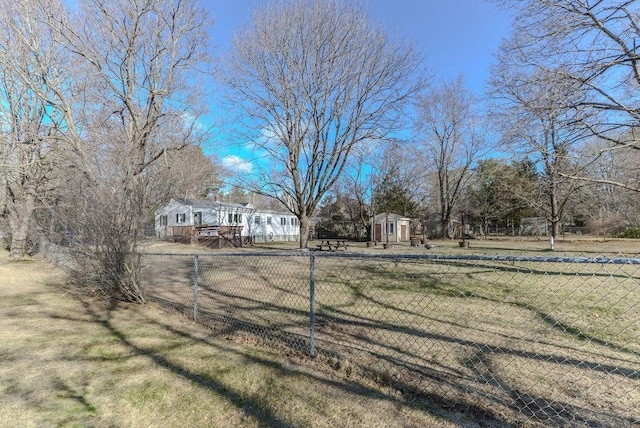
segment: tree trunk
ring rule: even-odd
[[[560,229],[561,223],[560,219],[556,218],[551,221],[551,236],[555,239],[553,240],[557,239],[560,234]]]
[[[300,244],[299,248],[302,249],[308,248],[309,232],[309,228],[310,224],[308,216],[304,215],[299,216],[300,226]]]
[[[443,208],[443,212],[441,216],[441,225],[442,231],[441,229],[442,238],[446,238],[453,239],[453,230],[451,226],[451,212],[448,208]]]
[[[129,206],[128,212],[130,218],[125,217],[123,226],[129,230],[126,242],[120,249],[123,253],[123,260],[121,272],[121,280],[118,285],[119,291],[126,301],[137,303],[144,303],[144,298],[139,287],[139,279],[140,267],[139,256],[137,253],[141,227],[145,204],[144,195],[144,187],[141,175],[134,175],[127,178],[124,194],[124,204]],[[140,152],[138,163],[140,166],[144,161],[144,152]]]
[[[35,206],[35,197],[34,195],[35,189],[28,187],[24,201],[12,201],[8,203],[9,213],[9,223],[11,235],[10,252],[10,260],[19,260],[25,257],[28,253],[29,248],[28,241],[32,218]]]
[[[550,185],[550,207],[551,235],[555,240],[559,235],[561,218],[560,213],[558,197],[558,187],[554,177],[552,177]]]

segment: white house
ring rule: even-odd
[[[410,219],[400,215],[392,213],[380,213],[371,219],[371,222],[374,226],[372,240],[380,242],[393,242],[402,242],[410,240],[410,232],[409,228],[410,224]]]
[[[300,236],[299,220],[292,213],[258,209],[249,204],[239,204],[209,201],[199,201],[184,199],[172,198],[168,203],[155,212],[155,224],[156,236],[163,238],[174,234],[175,227],[209,226],[242,226],[241,237],[250,237],[253,242],[288,241],[298,241]]]

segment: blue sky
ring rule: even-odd
[[[469,88],[481,96],[488,74],[488,69],[493,59],[493,54],[503,38],[507,36],[510,28],[510,21],[507,13],[499,9],[491,2],[483,0],[370,0],[365,3],[373,20],[380,22],[390,34],[398,32],[404,37],[413,41],[417,49],[426,55],[426,67],[436,74],[436,79],[452,79],[462,72]],[[248,22],[253,6],[261,4],[259,0],[205,0],[204,4],[214,18],[215,23],[211,33],[216,50],[222,53],[228,48],[230,39],[240,24]],[[218,153],[222,160],[237,162],[241,166],[248,168],[250,164],[242,163],[243,153],[222,151]],[[228,158],[234,155],[240,159]]]

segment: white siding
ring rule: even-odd
[[[299,240],[300,234],[300,230],[298,220],[295,216],[289,213],[285,213],[270,211],[264,211],[256,210],[248,220],[247,236],[251,236],[254,242],[262,242],[283,241],[294,242]],[[255,224],[256,217],[260,217],[260,224]],[[281,224],[284,217],[286,224]],[[271,218],[271,224],[268,223],[268,218]]]
[[[209,206],[189,205],[173,199],[155,213],[155,222],[156,236],[164,237],[166,227],[177,226],[194,226],[194,213],[202,213],[202,225],[220,226],[237,225],[243,226],[242,236],[246,237],[251,236],[254,242],[289,241],[299,241],[300,230],[297,218],[293,214],[265,210],[264,211],[235,204],[229,204],[214,202]],[[176,222],[178,214],[185,214],[185,223]],[[161,224],[162,216],[166,216],[166,224]],[[259,215],[260,223],[256,225],[255,220]],[[230,223],[229,214],[233,215]],[[268,218],[272,218],[269,225]]]
[[[193,221],[190,207],[180,203],[172,199],[169,203],[157,211],[155,215],[155,223],[156,235],[161,237],[164,236],[165,227],[180,226],[184,226],[192,224]],[[178,223],[177,218],[178,214],[185,214],[185,223]],[[163,216],[166,216],[166,224],[161,224],[161,220]]]

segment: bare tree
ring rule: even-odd
[[[25,232],[33,228],[33,212],[37,204],[57,208],[57,224],[51,223],[53,231],[63,231],[75,239],[77,255],[98,268],[96,278],[106,279],[108,294],[134,301],[143,300],[137,288],[135,252],[146,212],[154,201],[149,198],[153,172],[149,169],[157,160],[200,141],[205,133],[197,120],[202,106],[197,78],[211,60],[207,46],[208,18],[194,2],[179,0],[144,1],[126,0],[109,1],[85,0],[75,3],[75,15],[60,1],[27,0],[7,3],[1,11],[3,27],[0,31],[0,103],[2,127],[1,168],[3,183],[2,212],[12,230],[12,258],[25,252]],[[56,187],[55,195],[47,199],[53,183]]]
[[[205,155],[201,147],[194,145],[190,145],[180,150],[167,151],[161,158],[150,166],[144,180],[149,206],[158,208],[172,197],[181,197],[187,199],[202,199],[207,197],[211,194],[216,193],[222,185],[220,169],[213,158]]]
[[[588,153],[587,160],[592,157],[588,155],[592,153],[597,160],[588,164],[584,171],[584,175],[594,182],[599,183],[585,189],[582,201],[584,216],[590,229],[598,233],[616,234],[626,227],[640,225],[640,201],[636,191],[612,183],[637,183],[640,188],[640,151],[628,150],[621,147],[617,150],[611,150],[610,144],[600,139],[589,143],[583,150]]]
[[[322,200],[314,218],[316,222],[315,231],[323,230],[331,235],[325,237],[338,236],[359,240],[365,239],[370,221],[370,215],[368,203],[365,199],[366,191],[359,175],[359,171],[350,171],[341,177],[331,191],[327,192]]]
[[[380,174],[378,170],[384,162],[384,150],[391,142],[386,140],[371,140],[356,147],[345,168],[345,172],[336,183],[335,190],[336,194],[342,194],[346,196],[344,209],[351,222],[355,238],[359,240],[364,238],[373,239],[372,234],[371,217],[376,211],[374,193]],[[367,236],[362,235],[365,231]]]
[[[78,2],[76,15],[70,18],[50,16],[48,21],[64,39],[64,44],[88,72],[77,78],[86,80],[84,96],[88,101],[86,127],[82,133],[92,173],[84,185],[85,191],[77,197],[76,205],[84,212],[74,217],[80,222],[75,225],[79,254],[99,261],[98,265],[113,288],[108,293],[130,301],[141,302],[142,298],[137,285],[137,261],[135,255],[149,202],[146,182],[150,166],[172,150],[179,150],[202,139],[203,130],[198,123],[202,102],[198,79],[210,60],[207,42],[208,19],[206,14],[195,2],[183,0],[84,0]]]
[[[453,233],[452,222],[458,201],[471,176],[470,170],[474,162],[478,160],[486,148],[485,140],[482,134],[480,118],[475,109],[476,101],[471,93],[464,87],[464,79],[460,76],[456,80],[447,82],[430,90],[420,97],[416,105],[417,115],[416,128],[424,141],[420,148],[425,170],[434,172],[437,180],[441,235],[451,237]]]
[[[369,22],[360,3],[331,0],[295,0],[286,2],[270,2],[254,12],[251,25],[236,35],[226,74],[232,100],[241,113],[240,127],[251,132],[249,139],[264,156],[268,164],[257,179],[243,185],[279,199],[299,218],[301,227],[300,248],[307,247],[309,221],[322,197],[339,178],[355,148],[369,140],[383,139],[399,126],[403,107],[424,84],[417,75],[420,59],[411,47],[401,41],[389,39],[380,28]]]
[[[360,240],[364,239],[363,230],[365,233],[370,225],[370,218],[371,213],[368,208],[367,197],[368,191],[362,167],[353,170],[350,174],[346,174],[338,183],[338,189],[347,196],[344,207],[349,218],[355,239]]]
[[[50,107],[55,97],[55,92],[47,88],[49,81],[53,80],[67,68],[56,44],[54,34],[46,23],[47,8],[55,8],[55,2],[39,5],[36,1],[8,2],[0,11],[0,19],[3,23],[0,33],[0,171],[3,199],[0,208],[0,215],[5,218],[10,238],[10,258],[15,259],[23,258],[34,246],[36,225],[34,219],[34,211],[45,202],[46,194],[53,182],[54,170],[63,153],[58,144],[61,136],[57,129],[61,128],[60,117]]]
[[[511,50],[503,50],[499,56],[500,64],[495,68],[491,82],[496,103],[496,122],[502,132],[504,141],[511,150],[529,157],[540,168],[540,189],[543,195],[545,203],[537,207],[535,203],[539,198],[531,198],[527,195],[520,195],[521,199],[527,201],[540,213],[544,213],[551,225],[551,234],[554,238],[559,236],[565,210],[581,184],[566,177],[580,172],[576,156],[583,144],[592,136],[588,129],[581,125],[589,119],[586,111],[574,107],[585,97],[574,82],[563,78],[564,70],[528,71],[512,64]]]
[[[640,2],[625,0],[590,1],[584,0],[504,0],[499,2],[515,9],[514,34],[504,43],[502,51],[508,52],[514,66],[535,70],[539,73],[552,72],[556,79],[567,81],[581,97],[573,97],[574,103],[571,108],[583,111],[580,124],[591,133],[610,144],[592,155],[597,157],[610,150],[640,150],[637,137],[629,138],[640,119],[640,101],[635,94],[640,90],[640,59],[638,41],[640,34]],[[640,192],[639,184],[621,177],[612,184]],[[594,181],[589,175],[580,173],[566,176],[585,181]]]

